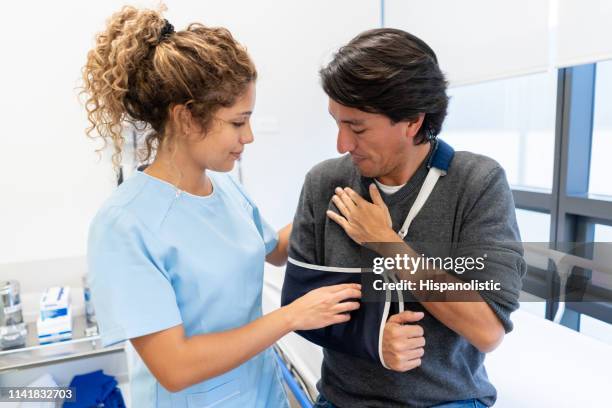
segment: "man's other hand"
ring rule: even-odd
[[[385,326],[383,336],[383,343],[382,347],[384,362],[389,369],[400,372],[409,371],[421,365],[421,358],[424,354],[425,341],[423,328],[420,325],[414,324],[423,318],[424,312],[418,312],[406,311],[390,317]]]

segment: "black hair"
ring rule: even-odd
[[[413,35],[399,29],[381,28],[366,31],[353,38],[349,43],[338,50],[329,64],[320,70],[323,89],[330,98],[344,106],[355,108],[366,112],[382,114],[390,118],[393,123],[408,120],[415,120],[421,112],[425,114],[424,121],[415,138],[415,144],[423,143],[434,138],[440,133],[448,107],[447,82],[439,67],[435,53],[425,42]]]

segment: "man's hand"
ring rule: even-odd
[[[398,235],[391,229],[391,218],[387,207],[374,183],[371,183],[369,190],[373,202],[371,203],[364,199],[351,188],[336,188],[332,201],[341,213],[341,215],[329,210],[327,212],[327,216],[340,225],[351,239],[361,245],[370,242],[393,242],[399,239]]]
[[[390,317],[385,326],[383,336],[383,358],[387,367],[394,371],[403,372],[413,369],[421,365],[421,358],[424,354],[425,338],[423,337],[424,332],[421,326],[414,324],[409,324],[420,320],[424,317],[424,312],[418,312],[406,311]]]

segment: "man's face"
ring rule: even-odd
[[[350,153],[352,160],[363,176],[375,178],[383,177],[392,173],[403,166],[407,154],[413,143],[414,134],[411,130],[414,125],[409,122],[399,122],[393,125],[389,118],[383,115],[365,112],[358,109],[344,106],[329,98],[329,112],[338,125],[337,149],[340,154]]]

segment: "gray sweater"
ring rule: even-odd
[[[405,238],[406,242],[452,243],[463,242],[498,242],[487,249],[487,276],[479,275],[479,279],[491,277],[502,284],[502,290],[494,292],[481,291],[480,294],[496,314],[507,332],[513,329],[509,314],[518,308],[518,297],[525,268],[512,195],[502,168],[490,158],[467,152],[456,152],[447,175],[439,180],[425,205],[414,220]],[[403,374],[385,369],[382,365],[324,348],[324,359],[318,389],[331,402],[341,408],[368,407],[427,407],[445,402],[475,398],[490,407],[496,401],[496,390],[489,381],[483,364],[485,356],[466,340],[442,324],[417,302],[406,304],[406,310],[425,311],[425,317],[418,323],[423,327],[427,343],[421,366]],[[307,174],[294,220],[289,252],[290,257],[313,264],[342,267],[353,267],[360,264],[360,248],[325,213],[328,208],[337,211],[331,202],[335,186],[350,187],[369,200],[367,186],[374,181],[361,176],[348,155],[325,161],[317,165]],[[394,230],[399,230],[428,172],[424,163],[405,186],[393,195],[382,194],[392,216]]]

